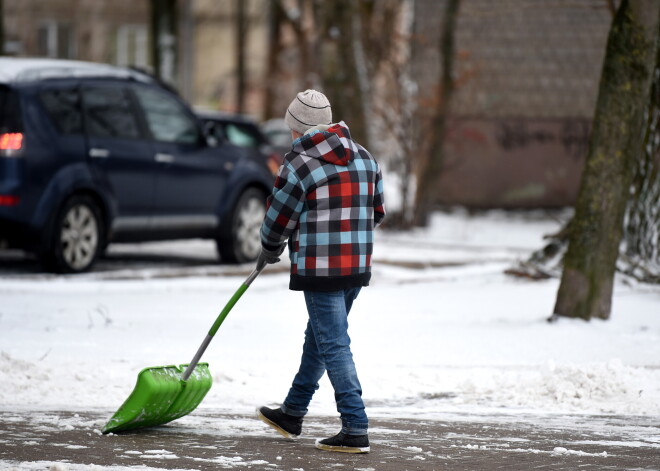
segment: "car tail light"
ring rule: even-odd
[[[18,196],[12,195],[0,195],[0,206],[16,206],[20,202],[20,198]]]
[[[0,155],[10,156],[15,155],[15,151],[19,151],[22,149],[23,137],[23,133],[2,133],[0,136]]]

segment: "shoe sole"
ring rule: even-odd
[[[316,448],[321,450],[328,451],[345,453],[360,454],[365,454],[370,452],[370,447],[357,447],[337,446],[327,445],[320,443],[320,440],[317,440],[315,444]]]
[[[257,407],[256,412],[256,417],[279,433],[286,438],[290,440],[296,440],[299,436],[288,432],[262,414],[260,410]]]

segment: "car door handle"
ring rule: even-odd
[[[161,153],[157,153],[155,156],[155,160],[158,162],[166,163],[170,163],[174,162],[175,159],[173,155],[169,154]]]
[[[100,148],[91,148],[89,151],[89,157],[96,158],[108,158],[110,155],[110,151],[106,149]]]

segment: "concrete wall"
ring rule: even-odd
[[[437,202],[448,205],[457,204],[478,207],[551,207],[571,205],[576,197],[588,144],[589,128],[595,107],[603,58],[612,15],[608,2],[600,0],[552,0],[462,0],[458,14],[455,35],[455,91],[452,97],[450,114],[453,120],[448,137],[445,173],[438,185]],[[417,21],[414,40],[418,49],[413,66],[420,84],[421,104],[434,102],[433,93],[442,69],[437,47],[446,0],[415,0]]]
[[[572,205],[577,195],[588,144],[590,121],[584,118],[568,119],[510,119],[506,118],[484,119],[452,119],[447,137],[445,171],[438,185],[438,203],[449,205],[459,204],[477,208],[515,208],[554,207]]]

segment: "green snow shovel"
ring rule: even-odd
[[[207,363],[197,363],[229,312],[266,265],[257,266],[234,294],[217,318],[189,365],[187,364],[145,368],[140,372],[133,392],[103,428],[102,433],[118,432],[164,424],[188,414],[199,405],[211,387],[212,379]]]

